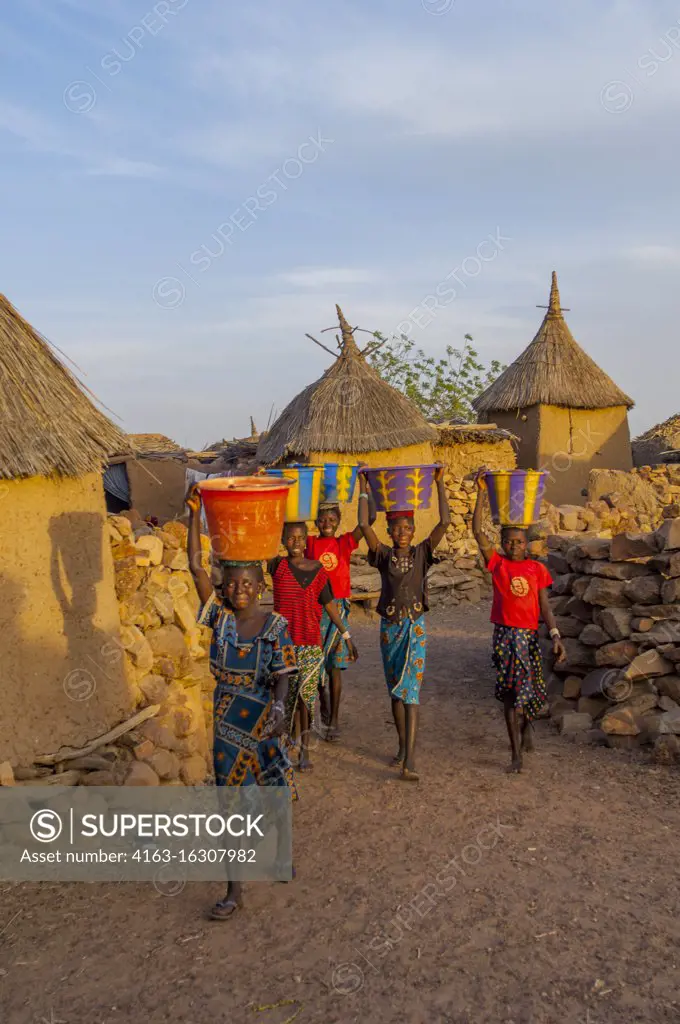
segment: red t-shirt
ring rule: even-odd
[[[539,592],[552,584],[553,580],[549,571],[542,563],[528,558],[521,561],[513,561],[494,551],[486,567],[492,576],[493,586],[493,597],[491,621],[495,624],[533,630],[538,630],[540,612],[539,603]]]
[[[307,558],[319,561],[330,579],[334,597],[340,599],[348,599],[351,595],[350,566],[350,557],[353,551],[359,546],[352,533],[346,533],[338,537],[308,536],[305,554]]]

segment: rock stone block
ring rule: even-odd
[[[664,581],[660,589],[660,593],[662,602],[667,605],[671,605],[676,603],[680,603],[680,578],[672,578]]]
[[[139,761],[133,761],[130,764],[124,783],[125,786],[156,786],[160,784],[159,777],[149,764]]]
[[[156,630],[152,630],[147,633],[147,639],[153,653],[154,659],[153,663],[161,674],[171,678],[180,678],[188,673],[190,666],[190,654],[181,631],[176,625],[166,625]]]
[[[580,667],[585,668],[595,667],[595,654],[594,649],[585,646],[575,639],[567,637],[562,640],[567,654],[567,661],[560,666],[561,671],[570,671],[574,668]]]
[[[138,537],[135,542],[137,564],[141,566],[156,566],[162,563],[164,549],[162,541],[158,536],[152,534]]]
[[[611,608],[608,607],[601,610],[598,615],[598,623],[607,633],[612,640],[624,640],[630,636],[632,629],[632,612],[628,609],[615,607]]]
[[[580,576],[572,583],[572,595],[577,598],[584,599],[591,582],[591,578],[587,576]]]
[[[657,550],[662,551],[676,550],[680,549],[680,518],[666,519],[662,526],[657,530],[655,535],[657,546]]]
[[[625,583],[593,576],[583,596],[586,603],[607,607],[628,607],[630,603],[624,593]]]
[[[0,762],[0,786],[7,787],[12,787],[16,785],[13,769],[9,761]]]
[[[610,557],[612,561],[619,561],[656,555],[660,549],[655,534],[649,533],[620,533],[612,538],[610,550]]]
[[[628,666],[638,653],[639,647],[629,640],[623,640],[608,643],[602,646],[596,651],[595,657],[596,665],[604,667],[615,667],[622,668]]]
[[[661,578],[657,575],[649,575],[642,577],[629,580],[624,586],[624,595],[632,604],[641,605],[650,605],[658,602],[661,592]]]
[[[580,621],[570,616],[556,616],[556,625],[560,632],[562,637],[568,637],[577,638],[583,630],[583,623]]]
[[[147,762],[148,766],[151,767],[158,777],[163,780],[174,780],[179,778],[180,768],[180,759],[176,754],[168,750],[158,749],[152,753]]]
[[[128,625],[121,626],[120,635],[121,645],[127,653],[136,669],[142,672],[149,672],[153,665],[154,656],[148,641],[142,632],[135,626]]]
[[[182,760],[180,767],[180,780],[187,786],[197,786],[202,784],[205,780],[209,773],[205,760],[199,754],[195,754]]]
[[[562,715],[559,721],[559,732],[563,735],[567,735],[584,732],[592,728],[592,720],[589,714],[574,712],[569,712]]]
[[[601,696],[611,699],[610,694],[615,691],[621,679],[621,674],[620,670],[609,668],[598,668],[591,672],[582,680],[581,687],[581,692],[582,696],[591,697]],[[630,693],[630,684],[626,681],[622,689],[624,693]]]
[[[578,712],[588,714],[592,720],[598,719],[610,706],[608,701],[603,697],[580,697],[577,708]]]
[[[658,693],[672,700],[676,703],[680,704],[680,676],[676,675],[670,675],[657,678],[655,683]]]
[[[621,707],[615,707],[606,713],[602,718],[600,724],[603,731],[608,735],[631,736],[638,736],[641,731],[639,727],[634,714],[629,708]]]
[[[624,675],[627,680],[632,681],[653,678],[660,676],[671,675],[673,671],[673,664],[661,656],[655,649],[638,654],[631,662],[625,670]]]
[[[552,594],[557,596],[566,595],[571,595],[573,584],[576,580],[578,578],[576,574],[571,573],[555,577],[551,589]]]
[[[580,539],[574,546],[574,550],[579,558],[594,560],[606,560],[610,558],[611,540],[606,538],[593,537]]]
[[[611,643],[611,639],[608,633],[601,627],[591,622],[583,628],[579,635],[580,642],[588,646],[601,647]]]
[[[567,615],[576,619],[582,623],[590,623],[593,619],[594,609],[592,605],[588,604],[580,598],[572,597],[569,600],[566,610]]]
[[[569,675],[564,681],[562,692],[564,698],[568,700],[574,700],[579,698],[581,693],[581,685],[582,681],[580,677],[572,675]]]

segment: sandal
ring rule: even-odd
[[[228,897],[216,903],[211,910],[209,916],[213,920],[226,920],[232,917],[238,910],[242,908],[242,902],[231,897]]]
[[[419,782],[419,776],[417,772],[407,768],[403,767],[401,775],[401,779],[405,781]]]

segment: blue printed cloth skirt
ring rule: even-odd
[[[417,620],[413,621],[408,618],[399,623],[392,623],[383,618],[381,622],[380,643],[386,684],[391,698],[400,700],[407,704],[418,705],[420,688],[422,684],[425,667],[427,635],[424,616],[420,616]]]
[[[324,610],[321,622],[321,631],[324,656],[324,663],[325,673],[328,674],[334,669],[346,670],[351,663],[347,643],[342,640],[338,640],[339,632]],[[347,599],[335,599],[335,605],[346,631],[347,623],[351,608],[351,602]]]
[[[543,675],[542,658],[537,631],[501,625],[496,625],[494,630],[492,660],[497,672],[495,692],[496,699],[504,703],[509,695],[513,698],[513,707],[520,711],[530,720],[535,719],[546,701],[547,697]]]

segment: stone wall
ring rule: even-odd
[[[680,619],[680,518],[667,519],[656,532],[618,534],[611,538],[590,536],[580,540],[558,535],[550,538],[548,564],[555,578],[550,600],[569,655],[566,665],[557,667],[551,681],[551,715],[563,732],[621,748],[649,744],[659,762],[680,761]],[[547,636],[543,642],[548,653],[551,645]]]

